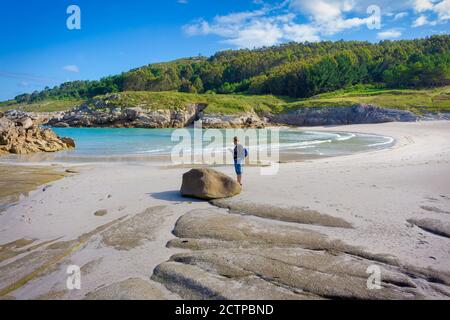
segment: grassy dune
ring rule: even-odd
[[[431,89],[413,90],[400,90],[382,89],[371,86],[359,86],[323,94],[307,99],[296,99],[269,95],[201,94],[194,94],[174,92],[124,92],[95,97],[87,102],[91,105],[97,104],[116,106],[121,108],[138,107],[149,110],[166,109],[179,109],[193,103],[200,103],[207,104],[206,113],[215,113],[230,114],[248,112],[253,110],[257,112],[268,111],[275,113],[280,113],[306,107],[347,107],[357,104],[373,104],[381,107],[408,110],[418,114],[426,112],[450,112],[450,86]],[[0,110],[17,109],[36,112],[66,111],[87,101],[66,99],[64,100],[49,100],[42,102],[30,104],[19,104],[9,101],[0,104]]]

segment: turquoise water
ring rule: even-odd
[[[145,158],[159,156],[170,155],[173,147],[177,145],[179,140],[174,141],[170,140],[175,129],[141,129],[91,128],[55,128],[56,133],[61,136],[72,137],[76,142],[77,146],[75,150],[66,151],[55,154],[55,158],[63,160],[78,159],[112,158]],[[279,131],[279,140],[277,144],[281,154],[319,156],[332,156],[349,154],[388,147],[394,143],[393,138],[373,135],[348,133],[324,132],[314,132],[313,130],[285,129]],[[236,132],[232,130],[220,130],[223,136],[229,138],[210,144],[205,143],[204,149],[213,148],[217,150],[232,148],[232,137]],[[262,143],[250,138],[246,140],[245,146],[251,151],[274,147],[276,144]],[[255,133],[259,136],[262,131],[257,129]],[[188,131],[193,135],[193,128]]]
[[[179,140],[172,141],[171,137],[176,129],[85,128],[53,128],[59,136],[70,137],[76,141],[77,149],[49,154],[36,154],[28,156],[10,156],[11,161],[50,161],[73,162],[108,161],[134,161],[158,159],[165,161],[170,160],[170,156],[174,147],[179,144]],[[279,133],[279,140],[275,142],[264,143],[255,138],[247,138],[244,143],[252,155],[262,151],[266,152],[274,147],[279,147],[280,159],[284,156],[291,160],[315,157],[322,157],[344,155],[389,147],[394,143],[393,138],[373,135],[348,133],[324,132],[316,132],[312,130],[288,129],[281,129]],[[205,151],[215,150],[226,153],[233,147],[232,139],[236,132],[232,130],[216,130],[226,138],[209,144],[205,142],[203,147]],[[199,149],[193,149],[190,144],[188,152],[197,153]],[[268,131],[255,130],[257,136]],[[182,129],[192,135],[194,129]]]

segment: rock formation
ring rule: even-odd
[[[168,109],[152,110],[145,110],[140,107],[122,108],[110,105],[106,106],[90,106],[86,104],[79,107],[58,115],[48,121],[48,125],[56,127],[120,127],[155,128],[180,128],[185,127],[193,123],[197,115],[205,106],[199,104],[188,105],[185,109],[173,110]]]
[[[191,126],[195,120],[203,120],[203,128],[262,128],[275,125],[310,126],[356,124],[392,122],[396,121],[403,122],[411,122],[419,120],[447,119],[449,114],[426,114],[419,116],[409,111],[383,108],[372,105],[366,105],[358,104],[351,107],[304,107],[281,113],[263,112],[259,114],[253,111],[233,114],[206,113],[208,105],[201,103],[191,104],[181,108],[174,108],[148,109],[146,105],[137,104],[128,106],[119,105],[111,96],[107,101],[96,100],[92,103],[83,105],[65,112],[27,113],[15,110],[5,111],[5,117],[9,119],[16,119],[22,117],[28,117],[32,119],[39,119],[42,123],[55,127],[106,127],[129,128],[181,128]]]
[[[381,108],[373,105],[356,105],[352,107],[326,107],[302,108],[286,113],[271,115],[267,115],[271,121],[276,123],[297,126],[311,126],[334,125],[360,124],[394,122],[413,122],[419,120],[419,117],[410,111],[390,109]]]
[[[173,233],[177,238],[170,241],[166,246],[183,250],[155,268],[152,279],[160,282],[168,289],[177,294],[183,299],[241,299],[245,300],[266,299],[284,300],[303,299],[424,299],[428,297],[448,299],[450,280],[449,274],[429,268],[425,269],[402,263],[392,256],[370,253],[363,249],[329,237],[323,233],[308,228],[309,223],[325,222],[330,226],[322,226],[320,231],[343,224],[338,221],[332,221],[307,213],[302,217],[302,212],[298,211],[300,223],[279,223],[287,220],[294,221],[290,215],[282,215],[266,212],[256,218],[231,204],[232,212],[221,209],[195,209],[185,214],[177,221]],[[368,287],[368,269],[375,264],[382,274],[379,290],[373,290]],[[248,212],[251,206],[247,205],[244,209]]]
[[[38,152],[54,152],[76,147],[75,146],[75,142],[69,138],[60,138],[50,129],[40,129],[39,124],[44,120],[40,119],[33,119],[23,114],[17,113],[14,120],[9,119],[0,114],[0,122],[0,155],[9,153],[16,154],[26,154]]]
[[[301,108],[287,113],[275,114],[268,113],[260,114],[253,112],[234,114],[226,114],[204,113],[208,105],[200,104],[192,104],[183,109],[171,110],[167,109],[153,110],[147,110],[140,107],[128,108],[121,108],[113,105],[92,107],[87,105],[79,107],[65,113],[57,113],[48,122],[49,126],[62,127],[127,127],[150,128],[180,128],[192,125],[195,120],[202,119],[204,128],[261,128],[275,124],[299,126],[336,125],[344,124],[377,123],[397,121],[416,121],[420,118],[411,112],[407,111],[381,108],[370,105],[356,105],[352,107],[341,107]]]
[[[235,196],[241,192],[241,186],[235,181],[233,179],[222,173],[211,169],[193,169],[183,175],[183,181],[181,189],[181,194],[186,197],[191,197],[208,200],[226,198]]]

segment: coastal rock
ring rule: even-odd
[[[220,172],[210,169],[193,169],[183,175],[183,180],[181,190],[181,194],[186,197],[192,197],[207,200],[226,198],[232,197],[239,194],[241,191],[241,186],[231,178]]]
[[[50,129],[40,129],[38,126],[40,120],[34,121],[29,117],[22,117],[16,121],[11,120],[4,117],[0,119],[0,154],[6,154],[10,153],[15,154],[26,154],[38,152],[55,152],[75,147],[75,142],[69,138],[60,138]],[[19,112],[15,116],[21,116]]]
[[[286,299],[423,299],[423,289],[432,290],[440,297],[445,296],[433,289],[432,285],[439,282],[447,289],[448,275],[397,263],[391,256],[373,254],[362,249],[331,238],[318,231],[307,229],[303,226],[292,224],[282,224],[276,222],[285,221],[283,216],[274,215],[259,219],[237,212],[214,209],[195,209],[180,217],[172,233],[178,238],[169,242],[168,246],[185,250],[155,268],[152,279],[161,282],[164,286],[184,299]],[[383,276],[380,290],[369,290],[367,286],[367,269],[375,264],[379,267]],[[239,293],[229,287],[239,288]]]
[[[352,224],[341,218],[323,214],[317,211],[306,208],[296,207],[283,207],[283,208],[266,204],[261,204],[246,202],[241,200],[225,199],[220,199],[218,200],[212,200],[210,203],[220,208],[228,209],[232,212],[237,212],[240,214],[253,215],[258,217],[278,220],[288,222],[317,225],[340,228],[352,228]]]
[[[426,218],[422,219],[412,219],[406,220],[410,223],[426,231],[439,236],[450,238],[450,223],[436,219],[429,218]]]
[[[70,148],[75,148],[76,146],[75,141],[71,138],[66,137],[62,137],[61,140],[63,142]]]
[[[84,300],[163,300],[167,299],[167,298],[164,292],[158,288],[156,286],[153,282],[148,281],[138,278],[132,278],[101,288],[94,292],[89,293]]]
[[[5,117],[1,117],[0,120],[0,131],[9,130],[9,129],[14,127],[15,126],[14,122],[10,120]]]
[[[24,129],[28,129],[34,126],[34,124],[31,118],[27,117],[25,117],[21,119],[20,118],[19,123]]]
[[[271,121],[282,124],[301,126],[343,125],[352,124],[382,123],[398,121],[399,122],[411,122],[419,120],[418,116],[409,111],[382,108],[372,105],[356,105],[352,107],[322,107],[302,108],[286,113],[272,115],[268,115]]]
[[[227,115],[219,114],[203,114],[203,113],[198,116],[203,122],[203,128],[225,128],[223,129],[231,128],[263,128],[268,124],[265,120],[261,118],[255,113],[248,113]]]
[[[154,241],[157,237],[158,231],[167,218],[166,214],[171,212],[166,206],[149,207],[145,211],[134,216],[129,219],[115,225],[111,228],[102,233],[102,243],[107,246],[112,247],[120,251],[129,251],[142,245],[149,241]]]
[[[92,106],[84,104],[62,114],[58,113],[53,117],[49,117],[48,125],[56,127],[107,127],[130,128],[181,128],[191,125],[198,117],[198,113],[202,111],[206,106],[203,104],[195,104],[187,105],[185,108],[173,109],[162,108],[157,110],[148,108],[144,105],[135,107],[126,107],[116,104],[113,94],[109,98],[104,101],[94,101]]]
[[[409,111],[383,108],[373,105],[357,104],[351,107],[300,107],[288,112],[280,113],[263,112],[257,113],[253,111],[233,114],[226,114],[205,112],[209,105],[202,103],[189,104],[181,108],[169,108],[165,106],[160,109],[151,108],[145,104],[133,106],[124,106],[115,100],[116,95],[111,95],[101,100],[94,100],[90,105],[84,104],[67,112],[41,113],[26,113],[22,111],[12,110],[5,112],[5,117],[15,122],[27,117],[33,121],[34,125],[45,124],[55,127],[106,127],[129,128],[181,128],[191,126],[194,121],[202,120],[204,128],[262,128],[273,125],[310,126],[357,124],[393,122],[413,122],[421,119],[425,120],[448,119],[450,115],[438,113],[434,114],[428,113],[421,117]]]

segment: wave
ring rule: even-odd
[[[350,133],[349,135],[345,136],[341,136],[335,139],[338,141],[346,141],[356,137],[356,136],[357,135],[353,134]]]
[[[367,145],[367,147],[374,147],[386,145],[391,144],[393,143],[395,139],[390,137],[384,137],[389,140],[388,141],[372,144]]]

